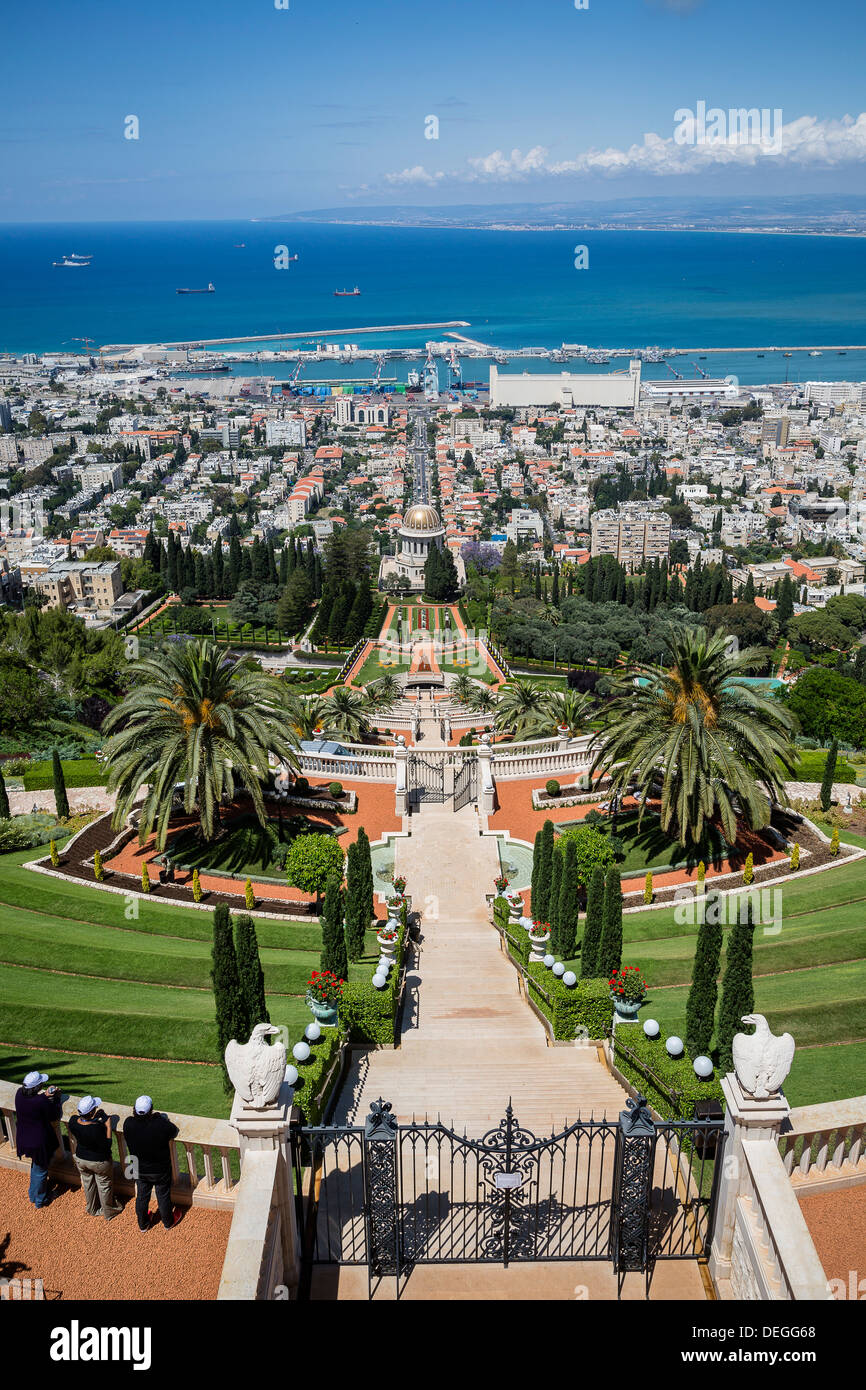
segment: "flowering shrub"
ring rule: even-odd
[[[396,940],[399,934],[398,929],[383,925],[380,929],[377,934],[379,940],[391,942]]]
[[[503,894],[508,887],[509,881],[507,877],[503,875],[499,875],[493,882],[498,894]]]
[[[609,982],[611,993],[624,1002],[636,1002],[643,1001],[647,992],[647,985],[640,968],[636,966],[631,967],[625,966],[613,972]]]
[[[335,973],[327,971],[312,971],[308,987],[308,992],[313,999],[323,1004],[334,1005],[340,1003],[344,981],[340,980]]]
[[[393,878],[393,886],[397,895],[404,895],[407,884],[405,877],[400,876]]]
[[[550,923],[538,920],[533,920],[532,926],[530,930],[530,935],[534,937],[544,937],[550,933]]]

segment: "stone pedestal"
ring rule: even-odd
[[[396,772],[395,797],[395,815],[401,818],[407,815],[409,810],[408,795],[408,754],[403,737],[398,736],[395,748]]]
[[[719,1177],[715,1222],[708,1269],[714,1281],[730,1278],[736,1207],[739,1196],[746,1190],[746,1166],[742,1145],[745,1140],[764,1140],[774,1143],[790,1112],[790,1107],[784,1095],[780,1092],[761,1101],[744,1092],[735,1073],[728,1073],[721,1082],[725,1101],[725,1144]]]
[[[297,1288],[300,1271],[300,1256],[293,1188],[291,1146],[289,1141],[290,1119],[293,1101],[293,1089],[284,1080],[277,1101],[266,1109],[255,1109],[249,1106],[235,1093],[229,1122],[238,1132],[241,1169],[247,1152],[278,1151],[276,1198],[280,1209],[284,1279],[291,1293]]]

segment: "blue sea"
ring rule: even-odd
[[[77,340],[88,336],[97,344],[200,340],[236,335],[309,333],[308,347],[324,332],[339,330],[339,339],[382,347],[443,338],[443,329],[354,337],[354,328],[403,323],[467,319],[466,335],[499,347],[558,346],[564,342],[606,347],[730,348],[700,364],[712,376],[734,373],[744,382],[819,379],[866,379],[866,352],[827,352],[819,359],[798,351],[789,359],[738,350],[765,346],[848,345],[866,342],[866,239],[683,232],[512,232],[246,222],[5,225],[0,230],[0,350],[16,352],[83,348]],[[52,262],[72,252],[94,257],[87,269],[53,268]],[[213,295],[178,296],[175,288],[210,283],[217,287]],[[275,249],[283,245],[299,258],[286,269],[274,268]],[[588,247],[589,268],[574,269],[576,244]],[[332,291],[357,285],[363,293],[357,298],[335,298]],[[697,371],[686,357],[673,364],[688,376]],[[643,369],[646,377],[666,377],[664,365]],[[405,376],[404,364],[388,364],[387,374]],[[465,364],[467,376],[481,375],[481,364]],[[520,369],[551,368],[523,360]]]

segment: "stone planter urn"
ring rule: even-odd
[[[380,948],[381,955],[391,961],[395,958],[397,943],[397,937],[391,939],[379,933],[376,938]]]
[[[622,999],[617,995],[611,993],[611,998],[613,1002],[616,1019],[624,1021],[636,1021],[643,999],[631,1001]]]
[[[509,904],[510,915],[512,919],[519,920],[523,915],[524,911],[524,907],[522,899],[519,894],[510,894],[506,897]]]
[[[530,962],[543,962],[546,952],[547,943],[549,942],[551,933],[548,931],[543,934],[537,934],[531,931],[529,937],[531,949],[529,958]]]
[[[323,1026],[337,1027],[338,1019],[338,1009],[336,1005],[322,1002],[316,999],[309,992],[306,996],[306,1002],[316,1020]]]

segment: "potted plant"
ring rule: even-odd
[[[609,984],[617,1019],[635,1020],[641,1005],[647,995],[647,987],[645,979],[639,967],[625,966],[613,971]]]
[[[377,942],[380,946],[381,954],[389,959],[394,959],[399,935],[399,923],[390,919],[377,933]]]
[[[549,922],[543,922],[539,920],[533,920],[529,933],[529,939],[531,944],[530,961],[542,961],[546,953],[546,944],[550,941],[551,931]]]
[[[519,920],[523,913],[524,904],[521,895],[516,892],[504,894],[509,905],[510,915],[514,920]]]
[[[407,884],[405,877],[401,876],[397,876],[393,878],[393,886],[396,894],[402,896],[404,895]]]
[[[494,880],[494,885],[498,894],[503,895],[507,890],[509,882],[508,878],[505,875],[501,874]]]
[[[306,1002],[317,1021],[324,1026],[336,1026],[338,1019],[338,1007],[342,993],[343,982],[332,971],[312,971],[306,995]]]

